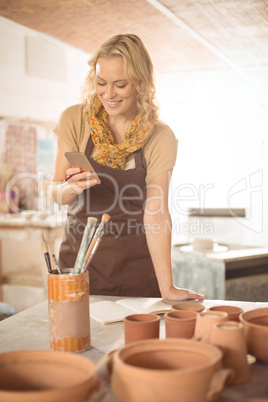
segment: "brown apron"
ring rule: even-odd
[[[59,262],[61,268],[73,267],[81,242],[88,217],[97,217],[100,223],[103,212],[108,214],[112,217],[105,227],[105,234],[89,267],[90,287],[90,294],[126,296],[161,297],[151,257],[148,248],[143,223],[144,205],[146,198],[146,163],[141,149],[134,153],[135,161],[135,169],[119,170],[98,163],[90,156],[93,149],[93,144],[91,136],[88,141],[85,153],[89,158],[92,165],[102,183],[86,190],[78,196],[76,202],[69,207],[64,238],[60,249]]]

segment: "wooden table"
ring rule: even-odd
[[[49,336],[48,321],[47,300],[39,304],[0,322],[0,353],[18,350],[32,350],[49,349]],[[92,396],[91,401],[98,402],[116,402],[117,398],[111,392],[105,366],[107,353],[112,350],[124,346],[123,329],[123,323],[121,322],[105,325],[100,324],[91,318],[91,338],[92,348],[88,351],[81,354],[84,357],[90,359],[95,363],[101,384],[100,390]],[[258,361],[251,365],[252,373],[252,378],[248,383],[240,385],[226,387],[218,401],[221,402],[236,402],[249,397],[264,397],[268,398],[268,364]],[[255,308],[268,307],[268,303],[236,302],[232,302],[217,300],[205,300],[204,304],[207,308],[214,305],[225,304],[230,304],[242,307],[245,311]],[[113,297],[90,296],[90,303],[102,300],[116,300],[119,298]],[[161,316],[160,333],[160,338],[165,338],[165,329],[163,316]]]

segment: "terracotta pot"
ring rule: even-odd
[[[12,352],[0,354],[0,400],[7,402],[70,402],[74,401],[78,402],[86,400],[99,388],[99,383],[93,363],[89,360],[81,356],[74,355],[70,353],[43,351],[24,351]]]
[[[255,309],[243,313],[240,315],[240,319],[244,326],[246,337],[248,352],[257,358],[264,361],[268,363],[268,307],[263,308]]]
[[[88,350],[91,346],[90,333],[89,296],[89,280],[88,271],[82,274],[48,274],[48,301],[49,323],[49,331],[50,349],[53,350],[75,352],[80,352]]]
[[[228,377],[233,373],[231,369],[221,369],[222,352],[216,346],[187,339],[179,339],[171,338],[169,339],[160,339],[140,341],[128,345],[121,349],[116,351],[111,355],[107,365],[111,378],[111,388],[116,397],[122,402],[138,402],[142,401],[151,402],[197,402],[215,400],[220,394]]]
[[[214,325],[212,330],[211,343],[220,348],[223,352],[223,367],[228,368],[234,369],[235,376],[229,381],[229,384],[241,384],[249,381],[251,377],[251,372],[250,367],[247,360],[247,348],[243,325],[240,323],[232,321],[226,321],[226,322],[219,324]]]
[[[205,306],[198,302],[179,302],[181,303],[177,303],[173,305],[172,306],[172,310],[189,310],[198,312],[198,313],[203,311],[205,308]]]
[[[128,316],[124,318],[124,329],[125,345],[139,340],[155,338],[159,338],[160,320],[160,316],[153,314],[134,314]]]
[[[208,311],[222,311],[227,313],[228,315],[228,320],[239,321],[237,322],[241,321],[239,319],[240,314],[243,313],[243,309],[240,308],[236,306],[226,305],[221,305],[217,306],[214,306],[209,308]]]
[[[198,314],[196,322],[194,338],[197,340],[204,342],[210,342],[211,338],[212,330],[214,324],[217,324],[228,320],[228,314],[225,312],[213,312],[209,311],[207,312],[203,312],[199,314]]]
[[[196,320],[198,313],[194,311],[182,310],[173,311],[166,313],[164,317],[165,321],[166,338],[176,337],[181,338],[191,338],[194,336]]]

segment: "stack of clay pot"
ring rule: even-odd
[[[114,393],[120,402],[138,402],[142,400],[157,402],[165,400],[172,402],[213,401],[217,400],[225,385],[233,385],[242,384],[249,381],[251,377],[251,372],[248,357],[248,353],[268,363],[268,308],[257,309],[245,312],[238,307],[229,305],[216,306],[206,309],[201,303],[193,302],[182,302],[172,306],[171,310],[165,314],[166,339],[149,339],[130,342],[123,348],[110,354],[107,366],[111,379],[111,386]]]

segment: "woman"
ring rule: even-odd
[[[171,174],[176,159],[177,141],[171,129],[158,119],[158,111],[155,101],[155,91],[152,61],[142,42],[135,34],[116,35],[104,43],[89,62],[90,69],[86,82],[84,100],[82,104],[71,106],[63,112],[55,131],[58,137],[58,147],[56,159],[54,182],[54,200],[60,204],[68,204],[68,219],[59,258],[60,267],[73,267],[88,217],[95,216],[100,220],[104,212],[112,217],[105,227],[106,232],[89,268],[91,294],[126,296],[161,297],[171,300],[203,299],[203,296],[184,289],[178,289],[173,285],[171,263],[171,223],[168,208],[168,193]],[[95,178],[91,180],[91,172],[83,172],[78,168],[71,168],[63,154],[69,151],[80,151],[85,152],[100,179],[101,183]],[[66,176],[72,177],[65,182]]]

